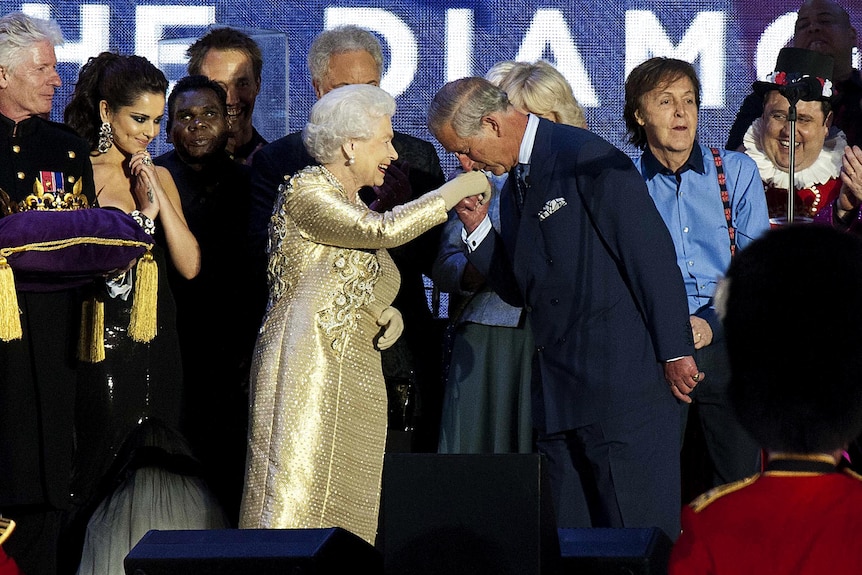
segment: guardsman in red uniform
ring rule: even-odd
[[[763,473],[709,491],[682,510],[682,533],[672,552],[669,575],[790,573],[797,574],[862,574],[862,477],[846,469],[845,446],[862,431],[862,300],[856,295],[862,291],[862,239],[819,225],[797,225],[773,230],[740,252],[732,263],[716,300],[723,318],[731,364],[730,398],[740,420],[762,447],[767,459]],[[810,294],[833,293],[831,304],[819,313],[809,313],[797,304]]]

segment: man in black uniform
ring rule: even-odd
[[[156,158],[153,162],[169,170],[177,186],[188,226],[197,239],[201,252],[201,271],[193,280],[186,280],[169,268],[169,280],[177,306],[177,326],[182,356],[186,396],[183,418],[184,433],[204,467],[205,477],[227,513],[233,526],[237,524],[244,477],[248,407],[247,382],[250,360],[259,323],[250,311],[251,277],[247,251],[247,232],[250,167],[231,161],[226,148],[228,134],[226,94],[219,84],[202,75],[180,79],[169,96],[167,128],[175,149]]]
[[[427,304],[423,275],[429,276],[437,252],[442,226],[437,226],[405,245],[389,250],[401,275],[401,287],[393,306],[402,311],[405,327],[403,335],[396,344],[382,353],[383,370],[390,396],[390,431],[416,426],[412,436],[400,445],[391,440],[402,435],[390,432],[388,451],[436,452],[442,401],[442,339]],[[314,39],[307,58],[313,86],[318,98],[335,88],[351,84],[380,84],[383,68],[383,57],[380,43],[370,31],[354,26],[341,26],[321,33]],[[258,269],[264,268],[267,228],[279,187],[301,168],[318,163],[304,149],[299,131],[264,146],[255,156],[253,162],[250,229],[251,245]],[[384,184],[377,189],[365,188],[359,194],[373,210],[383,212],[441,186],[446,181],[433,144],[395,130],[392,143],[400,158],[386,172]],[[418,387],[417,393],[421,411],[412,421],[398,413],[399,405],[405,398],[401,395],[415,382]],[[406,400],[412,403],[416,397],[410,397]],[[402,405],[409,410],[413,405]]]
[[[59,541],[73,501],[69,489],[73,443],[73,414],[76,383],[74,369],[75,351],[80,325],[80,300],[73,289],[61,289],[45,293],[17,292],[23,335],[21,339],[0,343],[0,514],[14,519],[19,526],[3,547],[16,560],[24,572],[35,575],[57,572]],[[77,209],[91,205],[95,197],[88,145],[67,127],[44,119],[51,111],[54,91],[62,83],[57,73],[54,46],[64,42],[57,22],[31,18],[21,13],[12,13],[0,18],[0,183],[5,213],[28,209],[27,196],[36,196],[36,189],[72,192],[77,183],[81,194],[70,200],[53,205],[53,209]]]

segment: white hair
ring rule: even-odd
[[[48,42],[53,46],[62,45],[64,41],[62,32],[56,21],[34,18],[20,12],[12,12],[0,18],[0,65],[11,70],[21,63],[25,50],[40,42]]]
[[[322,164],[332,163],[338,159],[341,146],[350,140],[362,140],[370,138],[374,131],[374,121],[383,117],[391,117],[395,111],[395,100],[387,93],[378,87],[362,84],[339,87],[329,92],[316,102],[312,108],[309,120],[302,132],[303,142],[309,154]]]

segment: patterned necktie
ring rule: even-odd
[[[525,198],[529,185],[527,181],[527,177],[529,172],[529,165],[520,163],[515,166],[515,174],[516,178],[515,183],[516,195],[516,199],[519,210],[523,209]]]

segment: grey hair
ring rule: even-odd
[[[328,72],[331,55],[357,51],[367,51],[373,58],[381,76],[383,71],[383,56],[380,43],[374,34],[367,30],[353,25],[342,25],[322,32],[313,41],[307,57],[307,64],[313,81],[317,83],[321,82]]]
[[[391,117],[395,111],[395,99],[383,90],[374,86],[361,84],[344,86],[330,91],[318,100],[311,109],[310,118],[302,131],[303,142],[309,154],[323,165],[339,160],[341,147],[350,140],[367,140],[374,134],[374,120],[384,117]]]
[[[484,78],[476,77],[467,77],[447,83],[438,91],[431,103],[428,114],[428,128],[435,136],[439,136],[441,129],[448,124],[460,138],[471,137],[480,131],[483,118],[494,112],[505,111],[511,105],[505,92]]]
[[[0,65],[10,70],[20,64],[24,56],[24,51],[37,43],[48,41],[53,46],[62,45],[64,41],[62,32],[56,21],[31,17],[21,12],[12,12],[0,18]]]

